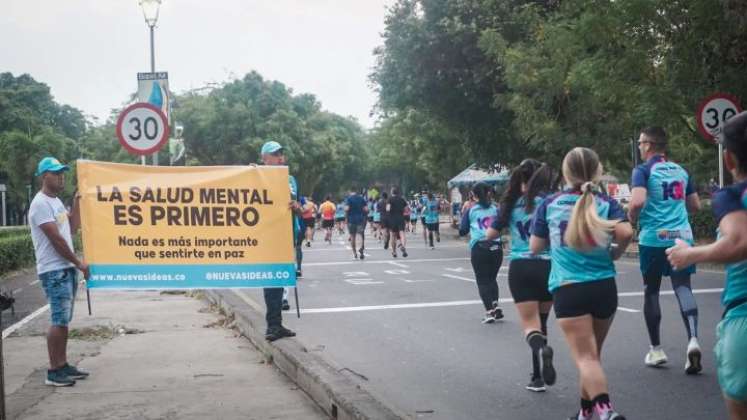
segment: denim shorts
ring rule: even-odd
[[[40,274],[39,277],[43,287],[50,306],[51,325],[67,327],[72,319],[75,299],[77,291],[77,272],[75,268],[69,268],[56,270]]]
[[[718,380],[724,394],[733,400],[743,403],[747,402],[747,357],[744,356],[747,352],[747,317],[734,317],[722,320],[717,326],[717,342],[714,348],[717,362],[717,372]]]

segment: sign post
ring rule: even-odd
[[[143,156],[153,153],[161,148],[167,140],[169,135],[169,126],[167,118],[160,109],[153,105],[148,103],[136,103],[126,108],[118,117],[116,128],[116,133],[120,143],[127,151],[133,154]]]
[[[723,126],[729,119],[742,111],[739,101],[735,96],[724,93],[715,93],[701,101],[696,112],[696,117],[698,125],[698,130],[705,139],[718,145],[719,188],[723,188],[724,184],[723,149]]]

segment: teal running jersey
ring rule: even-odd
[[[470,234],[469,247],[471,249],[479,242],[485,240],[487,231],[494,223],[497,219],[498,215],[498,210],[496,206],[492,204],[486,208],[479,204],[475,204],[462,215],[459,232],[462,237],[468,233]],[[500,236],[495,240],[491,242],[500,245]]]
[[[345,207],[344,203],[339,203],[336,205],[335,218],[337,219],[341,219],[345,217]]]
[[[712,198],[713,211],[718,224],[721,219],[730,213],[736,211],[744,211],[747,207],[744,202],[744,199],[747,194],[747,181],[729,186],[715,192]],[[726,265],[726,277],[724,289],[721,300],[723,305],[727,307],[733,302],[747,298],[747,259],[739,262]],[[747,302],[729,311],[727,318],[739,316],[747,316]]]
[[[438,200],[430,200],[426,203],[424,211],[424,215],[426,223],[430,224],[439,222],[439,204]]]
[[[289,175],[289,185],[291,196],[291,201],[298,201],[298,188],[296,179],[291,175]],[[299,217],[294,213],[292,213],[292,225],[294,237],[295,238],[297,237],[301,229],[300,224]]]
[[[544,239],[549,239],[550,244],[551,270],[549,281],[549,290],[552,291],[558,287],[566,284],[602,280],[614,277],[616,273],[609,249],[611,240],[604,244],[586,251],[575,250],[565,244],[564,237],[572,211],[581,194],[577,191],[567,190],[550,196],[543,201],[534,213],[531,229],[531,234]],[[597,214],[601,218],[609,220],[627,220],[625,213],[617,201],[605,195],[594,193]]]
[[[632,175],[632,187],[642,187],[647,189],[646,203],[641,211],[639,219],[640,227],[639,241],[640,245],[655,247],[669,247],[674,245],[676,239],[681,239],[689,243],[693,244],[693,235],[686,207],[686,197],[695,192],[692,180],[687,172],[676,163],[668,161],[661,155],[656,155],[643,164],[635,168]]]
[[[550,254],[547,249],[537,255],[531,254],[529,243],[531,223],[534,211],[526,213],[526,200],[523,196],[518,199],[513,208],[509,221],[509,229],[511,237],[511,248],[510,257],[512,260],[519,259],[550,259]],[[544,197],[535,197],[534,202],[534,210],[540,206]],[[504,226],[498,226],[497,218],[492,228],[499,230]]]

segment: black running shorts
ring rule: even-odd
[[[556,288],[553,293],[556,318],[566,318],[582,316],[588,314],[597,319],[605,319],[609,318],[615,314],[618,302],[616,283],[614,278],[603,279],[569,284]]]
[[[305,218],[304,221],[306,228],[311,228],[313,229],[315,225],[315,219],[313,218]]]
[[[322,221],[322,228],[333,228],[334,226],[334,220],[326,220],[326,219]]]
[[[554,300],[548,289],[548,282],[551,265],[549,260],[543,259],[512,259],[509,265],[508,276],[509,287],[515,303],[530,301],[546,302]]]
[[[439,232],[439,223],[437,222],[435,223],[428,223],[426,224],[428,231],[437,232]]]
[[[402,217],[390,217],[389,220],[389,227],[391,231],[395,233],[400,232],[405,230],[405,219]]]

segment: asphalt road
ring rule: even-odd
[[[553,316],[549,323],[550,344],[556,349],[555,364],[559,376],[557,384],[541,394],[525,391],[532,362],[508,291],[505,260],[498,279],[505,316],[505,321],[491,325],[481,325],[482,310],[464,242],[454,239],[454,231],[442,225],[445,234],[435,250],[426,249],[421,232],[410,236],[409,257],[394,259],[378,242],[369,240],[366,260],[354,260],[345,237],[336,235],[332,244],[324,244],[320,232],[310,248],[304,247],[304,277],[299,283],[302,319],[286,311],[284,324],[298,332],[298,339],[310,349],[356,375],[368,390],[417,419],[520,419],[565,418],[578,408],[577,372]],[[723,283],[723,273],[702,270],[693,278],[700,312],[700,340],[704,353],[704,373],[688,377],[684,373],[686,333],[668,282],[661,289],[668,291],[662,297],[662,342],[670,360],[668,367],[657,369],[644,366],[643,359],[649,345],[642,314],[642,287],[637,261],[624,260],[618,263],[619,310],[603,352],[603,364],[609,380],[611,397],[618,410],[632,419],[716,419],[726,417],[715,373],[713,349],[715,327],[720,316],[719,293]],[[260,291],[236,291],[245,298],[261,306],[262,300]]]

